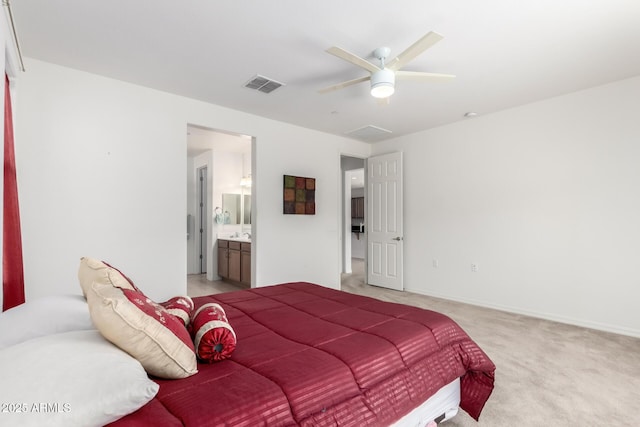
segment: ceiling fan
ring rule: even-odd
[[[381,47],[373,50],[373,56],[380,61],[380,67],[341,48],[333,46],[325,51],[368,71],[370,75],[336,84],[317,91],[322,94],[340,89],[369,80],[371,84],[371,95],[377,98],[387,98],[395,92],[395,79],[419,81],[444,81],[454,79],[455,75],[412,71],[400,71],[402,67],[443,38],[443,36],[435,32],[431,31],[421,38],[392,60],[387,61],[390,51],[389,47]]]

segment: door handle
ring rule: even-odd
[[[404,238],[399,236],[391,239],[397,241],[402,241],[403,239]]]

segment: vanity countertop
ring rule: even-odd
[[[218,234],[216,238],[222,240],[235,241],[247,243],[251,243],[251,238],[245,235],[242,235],[236,236],[233,234],[226,235],[222,234]]]
[[[237,242],[251,243],[251,239],[250,239],[246,237],[227,237],[225,238],[219,238],[220,240],[239,241]]]

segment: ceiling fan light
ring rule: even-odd
[[[375,72],[371,76],[371,96],[378,98],[386,98],[390,96],[394,93],[395,89],[394,87],[395,83],[395,73],[392,71],[387,69],[383,69]]]
[[[371,90],[371,95],[376,98],[386,98],[392,95],[395,90],[393,85],[386,83],[380,83],[376,85],[372,85]]]

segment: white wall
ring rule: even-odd
[[[86,255],[108,260],[126,273],[151,297],[159,300],[186,292],[186,123],[255,136],[253,207],[256,217],[253,240],[256,266],[255,283],[259,286],[293,280],[309,280],[335,288],[339,287],[339,205],[340,153],[345,152],[368,156],[369,145],[126,83],[26,58],[28,72],[20,76],[20,97],[16,105],[16,148],[23,231],[27,298],[64,292],[77,292],[77,270],[79,258]],[[317,214],[313,216],[282,215],[282,177],[283,173],[317,178]]]
[[[362,233],[351,233],[351,257],[364,260],[366,253],[366,234]]]
[[[254,164],[257,175],[253,182],[252,193],[257,196],[257,205],[251,207],[256,214],[257,231],[253,236],[253,241],[259,244],[260,251],[272,251],[270,257],[258,256],[256,267],[259,277],[259,283],[276,283],[280,281],[295,281],[304,276],[308,281],[322,283],[337,290],[340,286],[342,222],[340,196],[342,192],[340,165],[340,153],[356,153],[358,149],[363,157],[369,155],[370,145],[345,139],[343,145],[334,142],[329,145],[326,135],[317,132],[309,133],[301,128],[292,128],[288,138],[275,141],[271,144],[263,144],[264,139],[257,137]],[[316,178],[316,215],[283,215],[283,178],[284,174]],[[270,213],[268,217],[264,216],[265,209]]]
[[[400,150],[405,152],[405,250],[404,277],[407,290],[633,335],[640,336],[640,275],[637,268],[640,251],[640,125],[640,77],[626,80],[442,127],[375,145],[374,154]],[[478,263],[479,272],[471,273],[471,262]],[[439,260],[439,268],[432,268],[432,259]]]

